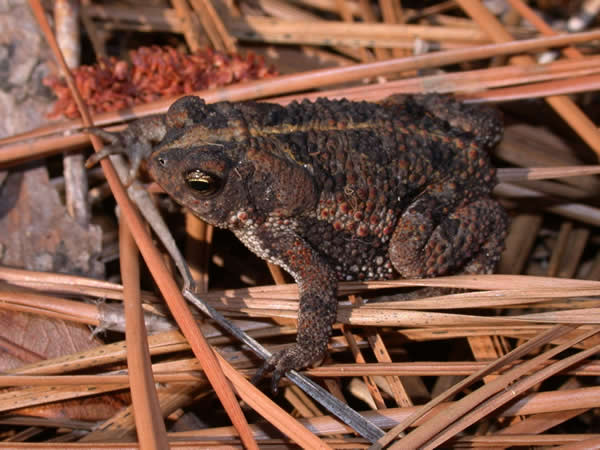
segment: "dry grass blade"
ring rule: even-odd
[[[461,381],[445,392],[423,406],[418,408],[416,412],[390,430],[373,448],[378,448],[378,446],[386,446],[397,436],[440,404],[450,399],[459,392],[497,369],[522,357],[538,347],[552,341],[552,340],[565,334],[574,328],[569,326],[560,325],[554,327],[546,332],[539,335],[493,362],[484,368]]]
[[[400,47],[411,48],[414,44],[413,40],[416,38],[446,42],[475,43],[479,44],[489,42],[489,38],[485,32],[475,29],[436,26],[354,23],[328,21],[323,23],[312,21],[296,21],[248,16],[242,21],[231,21],[228,26],[236,36],[240,39],[274,43],[285,43],[322,45],[324,44],[357,47],[373,46],[378,47]]]
[[[596,387],[583,388],[530,394],[517,400],[509,407],[499,412],[498,417],[512,417],[522,415],[529,415],[574,410],[584,408],[597,408],[600,404],[600,388]],[[391,408],[374,411],[368,411],[363,413],[366,418],[382,428],[389,428],[406,419],[420,407],[416,406],[407,408]],[[352,432],[339,421],[329,416],[318,417],[301,420],[304,425],[319,435],[327,435]],[[223,427],[184,433],[188,437],[231,438],[235,432],[231,427]],[[443,403],[432,410],[430,414],[415,424],[420,425],[428,418],[443,411],[455,403]],[[270,437],[263,430],[255,429],[255,437],[261,440]]]
[[[510,389],[506,389],[487,401],[482,403],[476,408],[474,408],[467,414],[462,415],[458,421],[449,427],[429,442],[425,448],[437,448],[447,440],[486,415],[498,408],[506,404],[525,391],[531,388],[542,381],[566,368],[594,355],[600,351],[600,344],[589,349],[582,351],[542,369],[531,375],[515,383],[510,385]],[[596,329],[582,335],[583,340],[584,339],[596,333],[600,332],[600,329]],[[545,353],[556,353],[559,349],[555,349]],[[569,346],[563,346],[563,350],[574,344],[569,343]],[[505,374],[498,378],[501,379],[509,374]]]
[[[600,226],[600,208],[599,208],[582,203],[566,201],[562,201],[544,207],[544,210],[567,218],[577,220],[595,226]],[[504,197],[515,199],[547,199],[549,196],[540,191],[508,183],[499,183],[494,190],[495,194]]]
[[[592,175],[600,173],[600,166],[591,166],[586,166],[557,167],[545,168],[522,168],[498,169],[498,177],[500,181],[505,182],[527,180],[536,180],[562,178],[576,176]]]
[[[79,440],[88,444],[109,442],[131,440],[133,435],[132,431],[135,427],[137,422],[134,417],[136,412],[133,409],[133,404],[128,407],[124,408],[115,415],[97,427],[90,433]],[[167,416],[177,409],[192,401],[194,395],[202,385],[192,384],[171,384],[171,385],[159,387],[157,392],[160,408],[158,412],[159,417]],[[140,438],[140,448],[147,448],[141,442]],[[167,448],[170,444],[164,445],[158,448]],[[148,448],[152,448],[153,444],[150,442]],[[234,437],[237,437],[237,432]]]
[[[338,321],[357,326],[384,326],[401,327],[420,326],[424,327],[431,326],[441,327],[445,326],[494,325],[509,324],[517,322],[546,323],[561,323],[566,324],[571,323],[600,324],[600,308],[587,308],[583,310],[569,310],[565,311],[518,315],[503,317],[492,317],[471,315],[402,310],[360,310],[341,310],[338,314]],[[284,313],[278,314],[272,310],[254,310],[251,316],[265,316],[294,317],[294,313]]]
[[[125,321],[122,307],[118,304],[101,302],[89,303],[41,294],[13,285],[6,284],[5,288],[0,290],[0,310],[29,313],[34,315],[86,324],[95,327],[98,332],[109,330],[116,331],[125,331]],[[174,327],[173,323],[165,316],[153,313],[149,307],[150,311],[144,313],[144,321],[150,332],[170,330]],[[65,291],[83,294],[84,288],[69,286]],[[99,289],[108,293],[108,295],[102,295],[101,298],[110,298],[116,293],[112,290]],[[114,296],[119,300],[122,296],[122,291],[118,288],[118,294]],[[145,298],[154,298],[146,293]],[[97,296],[98,289],[93,289]]]
[[[432,361],[430,362],[403,362],[381,363],[354,363],[334,364],[308,369],[307,373],[315,377],[335,377],[382,376],[394,375],[403,376],[429,376],[462,375],[468,376],[487,367],[490,362],[478,361],[442,361]],[[600,372],[600,363],[593,360],[580,365],[565,372],[571,375],[584,376],[597,376]],[[498,369],[495,373],[523,362],[521,359]],[[557,343],[561,339],[555,339],[553,343]],[[552,360],[545,364],[550,364],[556,361]]]
[[[500,89],[495,89],[490,92],[482,93],[475,93],[470,96],[471,101],[504,102],[525,99],[530,99],[543,97],[545,98],[598,90],[600,86],[600,76],[596,75],[588,76],[577,76],[567,80],[556,80],[544,82],[534,83],[524,86],[509,87]]]
[[[215,49],[234,53],[236,49],[234,40],[230,35],[227,29],[222,22],[210,0],[191,0],[192,7],[196,10],[197,16],[200,20]]]
[[[361,293],[371,289],[375,290],[408,287],[437,287],[457,289],[482,290],[506,290],[507,285],[516,290],[539,289],[596,289],[600,287],[600,281],[575,279],[558,279],[550,277],[541,276],[496,274],[490,275],[484,274],[470,275],[442,276],[434,278],[413,278],[379,281],[363,281],[341,282],[338,287],[338,295],[345,295]],[[297,298],[298,290],[296,284],[288,284],[284,285],[271,285],[259,286],[236,290],[232,289],[221,291],[215,291],[205,295],[208,299],[221,297],[225,298],[234,297],[242,294],[251,297],[262,297],[266,294],[292,299]]]
[[[101,297],[112,291],[122,292],[122,286],[117,284],[101,280],[78,276],[57,273],[33,271],[6,267],[0,267],[0,278],[4,281],[12,284],[34,288],[36,287],[42,290],[48,291],[78,293],[80,294]],[[92,289],[98,289],[102,291],[95,291]],[[89,290],[79,290],[77,289],[91,289]],[[112,298],[123,298],[122,297],[109,297]]]
[[[56,386],[51,389],[49,389],[47,384],[39,386],[32,386],[20,388],[16,390],[4,392],[0,394],[0,412],[8,412],[16,409],[46,404],[63,400],[79,399],[104,393],[119,391],[128,388],[128,384],[81,385],[71,383],[64,386]]]
[[[431,309],[429,310],[472,308],[490,308],[509,305],[527,305],[532,303],[536,304],[551,298],[558,298],[588,296],[595,296],[600,295],[600,288],[580,289],[552,289],[523,289],[499,290],[475,292],[461,293],[429,298],[421,300],[415,300],[380,302],[363,305],[364,309],[377,308],[394,308],[407,310],[418,309]],[[380,297],[381,301],[388,297]]]
[[[518,66],[495,67],[455,73],[444,73],[390,81],[363,86],[351,87],[287,96],[270,100],[285,104],[295,100],[308,99],[313,101],[322,96],[329,98],[345,98],[359,100],[377,101],[395,93],[426,93],[430,92],[443,93],[460,93],[468,101],[498,97],[503,100],[501,87],[520,86],[518,93],[523,98],[533,98],[541,95],[538,88],[545,85],[540,82],[565,79],[572,80],[578,77],[597,74],[598,70],[596,66],[600,61],[597,57],[588,57],[575,61],[557,61],[545,64],[533,64]],[[569,89],[583,91],[587,87],[571,81]]]
[[[561,450],[585,450],[595,448],[600,448],[600,436],[596,437],[590,437],[589,435],[585,435],[585,437],[581,436],[578,442],[567,443],[558,447]]]
[[[574,298],[596,296],[600,291],[600,283],[596,281],[557,279],[541,277],[505,275],[479,275],[469,276],[439,277],[434,279],[402,280],[378,282],[352,283],[340,283],[340,294],[368,294],[370,290],[408,286],[448,287],[459,289],[484,289],[484,291],[462,293],[432,297],[420,300],[395,300],[394,296],[378,296],[376,303],[367,303],[360,306],[340,305],[338,320],[343,323],[352,324],[424,326],[454,326],[512,323],[516,321],[566,323],[597,323],[598,315],[596,309],[590,309],[598,303],[584,298],[579,305],[573,304]],[[205,296],[215,308],[233,312],[242,312],[255,317],[269,316],[282,317],[292,317],[298,312],[297,289],[293,286],[287,285],[224,291],[213,291]],[[437,313],[416,310],[438,310],[474,308],[502,308],[512,305],[530,306],[539,308],[541,303],[550,308],[562,307],[571,309],[565,311],[496,317]],[[569,298],[569,302],[553,304],[549,299]],[[582,310],[572,309],[576,306],[581,306]],[[512,289],[505,288],[513,285]]]
[[[130,387],[137,433],[140,445],[148,449],[160,449],[168,446],[166,430],[162,416],[153,377],[150,356],[147,341],[147,333],[144,321],[140,291],[139,266],[137,249],[125,222],[121,222],[119,236],[121,269],[125,302],[127,360],[130,378]]]
[[[564,449],[587,449],[596,448],[600,442],[599,438],[585,439],[591,435],[575,434],[539,434],[535,435],[531,434],[516,434],[512,436],[475,436],[463,437],[455,439],[451,443],[458,447],[463,446],[470,448],[501,448],[517,446],[536,446],[557,448]],[[557,445],[561,445],[561,447],[554,447]]]
[[[125,361],[127,352],[125,342],[121,341],[94,348],[80,353],[76,353],[23,366],[12,370],[6,371],[6,373],[36,375],[47,375],[70,372]],[[189,350],[189,345],[178,331],[171,331],[163,333],[158,333],[148,337],[148,343],[152,355],[156,355],[186,350]]]
[[[200,31],[200,26],[198,17],[192,13],[192,12],[186,0],[173,0],[172,3],[176,13],[181,23],[182,31],[189,46],[192,51],[195,51],[199,49],[203,40]]]
[[[59,376],[15,375],[0,375],[0,386],[78,386],[86,386],[90,387],[97,386],[129,386],[130,375],[126,374],[103,374],[101,375],[63,375]],[[204,380],[206,379],[197,373],[180,373],[178,374],[155,374],[157,382],[185,383]],[[90,389],[91,395],[93,395],[93,389]]]
[[[512,369],[473,392],[457,402],[442,415],[436,415],[435,420],[431,419],[411,432],[399,442],[391,447],[396,449],[405,448],[419,448],[424,445],[429,445],[429,441],[438,436],[445,436],[444,440],[452,436],[462,428],[452,428],[448,426],[456,422],[462,425],[463,418],[468,417],[468,413],[473,410],[493,395],[503,390],[525,374],[536,369],[541,363],[578,343],[598,333],[600,329],[596,328],[589,331],[582,332],[572,339],[565,343],[555,347],[532,359]],[[600,347],[596,347],[580,353],[586,357],[598,351]],[[564,328],[560,329],[556,328],[555,330],[562,333],[571,330]],[[448,435],[440,434],[447,429]],[[503,404],[515,397],[511,396]],[[552,375],[545,372],[546,376]],[[502,406],[499,403],[496,407]]]
[[[24,292],[0,290],[0,309],[26,312],[77,322],[84,323],[96,326],[100,325],[98,306],[46,295]]]

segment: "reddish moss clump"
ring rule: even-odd
[[[109,112],[156,100],[162,97],[180,95],[240,82],[270,77],[278,74],[273,68],[266,65],[262,57],[249,52],[244,55],[235,54],[229,55],[210,49],[199,50],[191,54],[182,53],[171,47],[139,47],[139,49],[130,52],[130,62],[119,60],[113,57],[101,59],[98,63],[92,66],[80,66],[72,71],[78,88],[93,113]],[[43,82],[50,87],[58,98],[50,115],[52,117],[63,115],[68,118],[80,117],[78,110],[65,81],[54,76],[48,76]]]

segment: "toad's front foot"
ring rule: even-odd
[[[99,128],[86,128],[84,131],[99,137],[110,145],[104,148],[90,157],[86,163],[86,167],[90,168],[104,158],[113,154],[125,154],[129,159],[131,168],[126,184],[129,185],[137,176],[141,163],[150,156],[154,149],[155,145],[159,143],[165,136],[167,131],[165,123],[164,115],[156,115],[133,121],[125,130],[118,132],[109,132]]]
[[[267,372],[272,371],[271,387],[272,393],[277,393],[280,379],[287,371],[295,369],[301,369],[312,364],[320,359],[325,355],[326,347],[321,350],[309,349],[298,344],[294,344],[274,354],[265,361],[263,365],[254,376],[252,382],[255,383]]]

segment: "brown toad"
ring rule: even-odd
[[[338,280],[389,279],[398,274],[403,277],[427,277],[456,273],[491,273],[502,250],[508,220],[500,204],[489,195],[496,182],[495,170],[490,163],[488,152],[502,137],[502,123],[496,110],[462,104],[448,96],[428,95],[420,96],[392,96],[379,103],[321,100],[283,105],[250,102],[205,104],[199,97],[184,97],[174,103],[166,115],[140,120],[112,139],[124,147],[134,163],[146,158],[150,174],[172,198],[209,223],[229,229],[255,254],[287,270],[298,283],[300,295],[297,343],[272,356],[264,367],[272,369],[274,386],[288,369],[305,367],[324,355],[336,315],[336,289]]]

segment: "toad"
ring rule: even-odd
[[[501,139],[503,128],[499,113],[492,108],[462,104],[450,96],[433,95],[394,95],[378,103],[321,99],[284,105],[253,102],[222,102],[211,104],[191,95],[175,101],[166,114],[139,120],[118,134],[99,133],[118,147],[128,154],[135,168],[145,159],[150,175],[173,199],[210,224],[231,230],[253,253],[287,270],[298,284],[300,299],[296,343],[267,359],[264,369],[273,370],[273,386],[288,369],[300,369],[324,357],[336,314],[336,291],[338,280],[384,280],[399,276],[407,278],[466,273],[491,273],[502,251],[507,228],[507,216],[500,204],[490,194],[497,181],[488,153]]]

